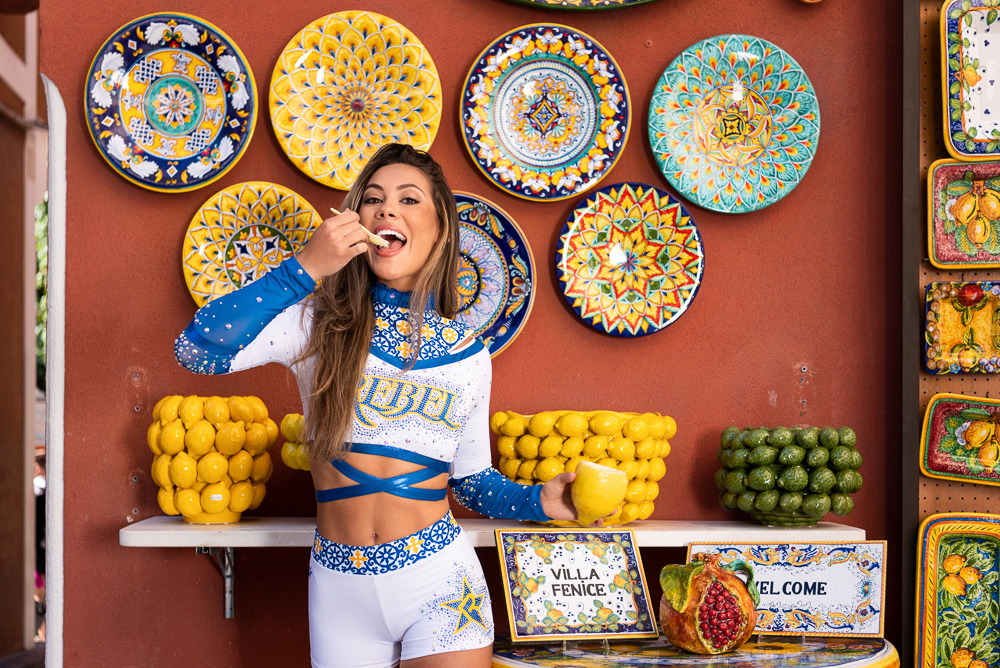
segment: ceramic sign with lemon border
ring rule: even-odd
[[[1000,432],[996,429],[1000,420],[1000,400],[988,399],[945,393],[932,396],[925,414],[921,436],[920,455],[921,472],[930,477],[989,485],[1000,486]]]
[[[513,642],[554,639],[658,638],[658,627],[652,610],[634,533],[628,530],[584,531],[545,530],[527,531],[497,529],[496,539],[504,581],[504,589]]]

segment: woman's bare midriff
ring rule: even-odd
[[[317,524],[320,535],[341,544],[362,546],[380,544],[403,538],[433,524],[444,516],[449,510],[448,500],[428,501],[408,499],[386,493],[377,493],[317,504]],[[379,478],[389,478],[425,468],[414,463],[366,454],[349,453],[345,461],[359,470]],[[328,489],[355,485],[356,483],[339,472],[329,463],[312,463],[312,480],[316,489]],[[444,489],[447,483],[447,475],[443,473],[414,487],[430,489]]]

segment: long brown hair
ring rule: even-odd
[[[357,393],[360,386],[373,332],[374,316],[370,294],[371,286],[377,279],[372,273],[365,258],[359,254],[338,272],[325,278],[312,296],[313,316],[312,333],[306,350],[300,360],[315,357],[315,372],[305,432],[312,435],[311,460],[320,461],[343,458],[347,450],[346,442],[352,440],[351,430]],[[380,148],[363,169],[345,197],[342,208],[358,211],[365,191],[374,173],[383,167],[394,164],[406,164],[421,170],[431,183],[433,201],[439,224],[439,238],[418,276],[410,296],[408,314],[411,344],[414,352],[403,371],[410,369],[419,355],[424,314],[429,298],[439,314],[451,317],[456,310],[456,287],[459,258],[458,217],[454,198],[440,166],[429,154],[407,145],[389,144]]]

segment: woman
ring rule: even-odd
[[[176,356],[184,366],[199,373],[227,373],[275,361],[288,365],[298,380],[311,441],[311,469],[318,502],[316,538],[310,562],[309,601],[312,658],[314,666],[404,666],[408,668],[491,665],[493,628],[489,593],[473,547],[450,514],[445,482],[461,505],[492,517],[539,520],[576,518],[567,487],[576,474],[562,474],[542,486],[523,486],[510,482],[491,467],[488,427],[491,372],[490,352],[463,326],[452,320],[458,260],[458,222],[454,199],[439,165],[426,153],[395,143],[378,150],[343,200],[344,212],[324,221],[301,252],[259,280],[202,308],[176,342]],[[368,242],[366,229],[389,243],[384,248]]]

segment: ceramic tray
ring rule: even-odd
[[[588,195],[571,213],[562,230],[556,254],[557,276],[565,298],[576,314],[597,330],[617,336],[632,337],[653,333],[671,324],[685,312],[693,300],[701,283],[704,266],[704,250],[697,226],[684,206],[665,191],[644,184],[624,183],[604,187]]]
[[[272,126],[282,148],[294,164],[309,177],[334,188],[348,189],[373,153],[384,143],[406,143],[423,150],[429,149],[435,137],[441,118],[441,87],[437,70],[425,46],[405,27],[381,14],[363,11],[343,11],[313,21],[294,37],[280,54],[271,77],[269,102]]]
[[[917,668],[931,668],[961,666],[995,666],[1000,658],[1000,585],[1000,515],[946,513],[929,516],[921,526],[918,538],[917,573],[916,664]]]
[[[819,105],[810,80],[796,61],[779,47],[763,39],[746,35],[721,35],[698,42],[681,53],[665,70],[653,93],[649,116],[649,135],[653,154],[664,176],[686,199],[705,208],[728,213],[743,213],[767,207],[785,197],[803,179],[816,151],[820,129]]]
[[[932,397],[925,414],[922,431],[920,459],[922,472],[931,477],[1000,486],[1000,430],[995,429],[1000,420],[1000,400],[988,399],[943,393]]]
[[[1000,61],[1000,40],[994,39],[998,9],[994,0],[949,0],[943,5],[940,16],[943,94],[944,136],[946,149],[955,158],[966,160],[987,160],[1000,156],[1000,84],[996,66]]]
[[[589,36],[570,27],[554,24],[533,24],[514,29],[491,43],[472,65],[462,90],[460,120],[467,148],[478,168],[496,185],[517,196],[532,200],[562,200],[590,189],[608,174],[623,152],[632,116],[628,89],[619,67],[607,51]]]
[[[253,74],[245,57],[232,40],[216,26],[195,16],[178,13],[160,13],[140,17],[121,27],[100,48],[89,70],[85,88],[85,113],[89,132],[102,156],[121,176],[142,187],[163,192],[184,192],[213,183],[237,163],[250,141],[256,119],[258,100]]]
[[[926,370],[937,374],[960,373],[997,373],[1000,369],[1000,282],[986,281],[982,282],[936,282],[927,285],[925,294],[926,312],[924,341]]]
[[[264,182],[246,182],[225,188],[206,201],[192,219],[183,242],[182,267],[189,291],[199,308],[218,296],[227,294],[257,279],[300,250],[312,233],[322,222],[322,218],[307,201],[293,191],[276,184]]]
[[[521,331],[531,311],[536,277],[531,249],[523,233],[511,217],[494,203],[469,193],[455,192],[460,225],[460,266],[458,275],[459,307],[454,319],[474,329],[474,335],[482,340],[494,358],[511,344]]]
[[[928,173],[928,256],[933,265],[942,269],[1000,268],[1000,161],[970,163],[963,161],[944,159],[932,163]]]
[[[556,9],[579,10],[600,10],[634,6],[656,1],[654,0],[512,0],[519,3]]]

